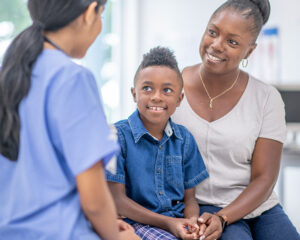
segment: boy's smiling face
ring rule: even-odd
[[[182,88],[182,84],[179,79],[178,73],[174,70],[166,66],[149,66],[139,71],[134,88],[131,89],[134,100],[137,104],[137,107],[139,111],[140,117],[143,123],[147,130],[151,133],[151,130],[161,128],[161,131],[163,131],[169,118],[180,104],[180,103],[183,98]]]

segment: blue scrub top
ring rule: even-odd
[[[32,74],[30,91],[20,104],[19,109],[21,125],[19,155],[17,162],[10,162],[0,154],[0,239],[20,239],[24,240],[51,239],[87,239],[91,240],[100,239],[92,230],[80,207],[79,196],[76,187],[75,177],[102,159],[105,165],[120,148],[106,122],[99,96],[96,83],[91,73],[86,69],[72,62],[68,56],[57,50],[43,50],[36,62]]]

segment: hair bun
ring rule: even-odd
[[[264,24],[268,21],[270,14],[270,4],[269,0],[248,0],[257,6],[262,16],[263,20],[263,24]]]

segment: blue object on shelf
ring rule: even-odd
[[[268,36],[273,35],[278,35],[278,31],[279,32],[277,27],[272,27],[274,28],[267,28],[263,29],[262,33],[264,34],[262,35],[270,35]]]

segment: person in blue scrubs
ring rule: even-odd
[[[129,225],[124,222],[118,222],[115,207],[105,179],[104,168],[120,148],[106,122],[94,77],[89,71],[73,62],[70,58],[82,58],[101,31],[102,25],[101,16],[106,0],[28,0],[28,6],[33,23],[18,36],[14,40],[6,52],[0,74],[0,215],[0,239],[14,240],[61,239],[71,240],[82,239],[96,240],[101,239],[139,239]]]

